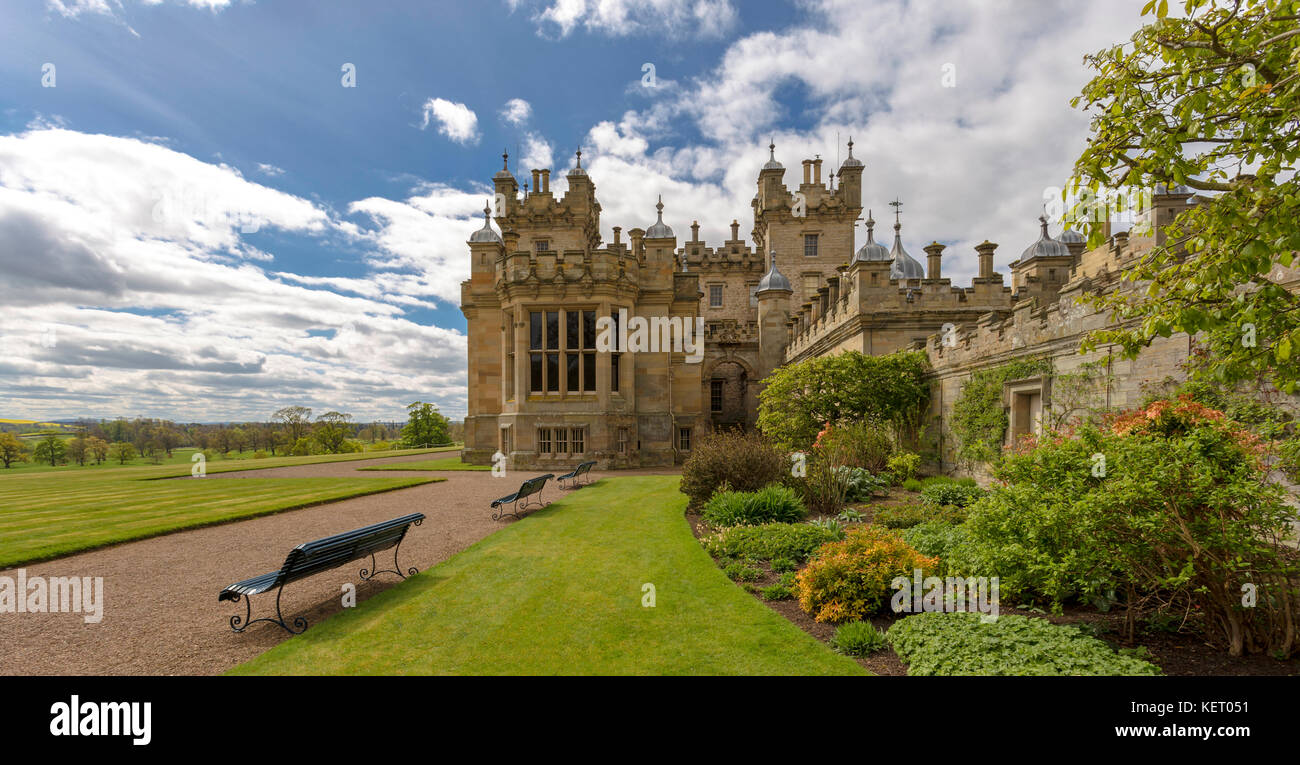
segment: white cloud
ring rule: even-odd
[[[613,36],[654,35],[673,37],[718,37],[733,29],[739,17],[730,0],[577,0],[548,0],[534,5],[540,7],[532,17],[538,24],[539,34],[554,33],[563,38],[580,26],[590,32]],[[523,0],[507,0],[512,10],[527,4]]]
[[[524,124],[529,120],[532,114],[532,108],[529,102],[521,98],[513,98],[508,101],[503,108],[501,114],[502,119],[511,124],[517,126]]]
[[[254,220],[262,230],[362,245],[383,235],[337,219],[311,202],[247,180],[231,167],[206,163],[159,145],[134,139],[50,129],[0,137],[0,273],[0,303],[8,308],[0,332],[0,396],[9,410],[49,416],[146,414],[183,420],[262,419],[285,402],[350,412],[359,418],[400,416],[403,405],[416,398],[434,400],[453,416],[464,412],[464,336],[457,331],[422,325],[404,317],[409,308],[430,308],[433,297],[452,297],[420,270],[378,266],[357,278],[325,277],[264,270],[272,255],[244,241],[243,223]],[[471,227],[468,214],[459,223],[459,252]],[[460,274],[448,271],[442,278],[458,281]]]
[[[541,135],[530,132],[524,136],[523,147],[523,154],[517,166],[523,170],[552,168],[554,159],[552,145]]]
[[[257,167],[260,172],[270,177],[274,177],[282,175],[285,173],[284,169],[269,163],[257,163]]]
[[[438,124],[439,132],[455,142],[465,144],[478,142],[478,123],[476,113],[464,104],[453,102],[440,98],[431,98],[422,106],[423,118],[420,129],[425,129],[435,120]]]
[[[84,13],[113,16],[124,7],[120,0],[47,0],[47,7],[66,18],[75,18]],[[225,9],[232,4],[232,0],[172,0],[173,4],[184,5],[195,8],[205,9],[215,12]],[[141,4],[150,6],[164,4],[168,0],[141,0]]]

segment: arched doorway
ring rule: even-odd
[[[736,428],[747,429],[753,420],[753,403],[750,388],[750,375],[745,366],[733,360],[722,360],[713,366],[705,381],[705,400],[710,421],[714,429],[723,428]]]

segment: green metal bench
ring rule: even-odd
[[[405,578],[397,562],[398,549],[411,525],[420,525],[425,517],[422,513],[415,513],[302,544],[291,550],[280,569],[227,586],[220,592],[219,601],[238,602],[242,597],[247,605],[245,617],[230,616],[230,627],[236,632],[242,632],[256,622],[271,622],[296,635],[307,629],[307,621],[301,617],[294,618],[292,628],[286,623],[281,613],[280,600],[284,585],[368,556],[372,559],[370,567],[359,570],[362,581],[368,581],[380,573],[392,573]],[[266,617],[251,621],[251,596],[268,592],[276,589],[276,619]],[[378,570],[374,553],[393,548],[394,569]],[[407,573],[413,576],[418,570],[412,566]]]

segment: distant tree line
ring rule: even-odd
[[[411,448],[444,444],[463,438],[463,423],[451,423],[434,405],[418,401],[408,406],[408,422],[403,426],[396,422],[355,423],[350,414],[331,410],[313,418],[311,408],[296,405],[278,409],[266,422],[202,423],[179,424],[169,420],[146,418],[103,420],[81,420],[69,426],[73,434],[69,439],[67,432],[48,429],[36,432],[34,443],[7,430],[0,432],[0,464],[7,468],[16,463],[31,461],[52,465],[115,462],[124,465],[140,457],[158,464],[179,448],[197,448],[212,457],[253,451],[254,456],[333,454],[402,447]]]

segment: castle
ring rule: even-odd
[[[1093,362],[1106,364],[1105,405],[1136,405],[1144,383],[1180,375],[1191,344],[1186,335],[1158,340],[1135,362],[1123,362],[1108,349],[1080,356],[1079,339],[1106,319],[1074,301],[1086,292],[1119,288],[1119,273],[1137,254],[1163,243],[1163,228],[1194,198],[1183,188],[1158,190],[1139,225],[1088,251],[1083,236],[1068,229],[1054,239],[1040,217],[1038,237],[1011,266],[1010,281],[992,267],[997,244],[986,241],[975,247],[980,271],[967,288],[942,277],[943,244],[924,245],[925,267],[903,245],[896,199],[892,247],[877,242],[871,210],[865,222],[868,241],[854,252],[854,228],[862,213],[862,161],[854,157],[850,139],[847,159],[823,183],[821,158],[802,160],[802,181],[791,190],[773,144],[758,173],[749,240],[741,239],[738,221],[731,221],[730,238],[713,248],[698,238],[698,221],[684,243],[664,220],[661,198],[656,221],[646,229],[613,227],[613,241],[602,245],[596,187],[577,156],[562,199],[550,191],[550,169],[533,170],[522,191],[507,162],[493,178],[497,209],[485,208],[483,226],[470,236],[471,277],[462,284],[462,308],[468,323],[468,403],[463,460],[484,465],[499,451],[513,468],[564,469],[589,458],[609,468],[667,466],[682,462],[699,436],[713,428],[755,425],[760,381],[782,364],[851,349],[878,356],[903,349],[926,350],[934,368],[928,421],[942,471],[956,462],[944,425],[963,381],[975,370],[1029,355],[1051,359],[1062,372]],[[650,353],[602,341],[602,328],[626,335],[628,316],[661,320],[664,327],[698,318],[704,325],[702,358],[683,343],[667,342]],[[1009,382],[1003,400],[1011,421],[1008,439],[1039,428],[1052,406],[1051,375]],[[1293,289],[1300,285],[1300,271],[1289,269],[1278,277]]]

